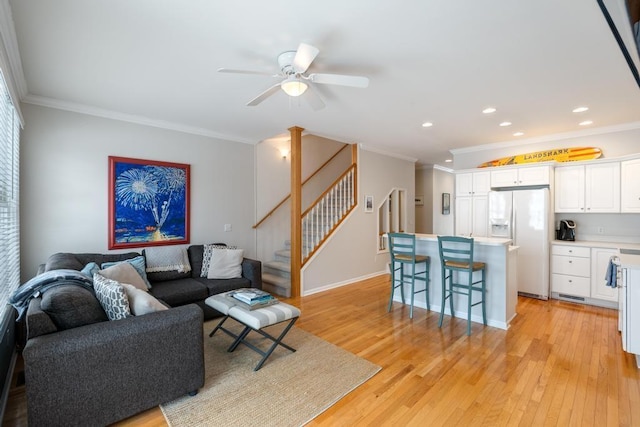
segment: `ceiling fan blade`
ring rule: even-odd
[[[255,106],[259,104],[265,100],[267,98],[275,93],[279,90],[280,90],[280,83],[277,83],[266,90],[259,95],[248,103],[247,102],[247,106]]]
[[[216,71],[223,73],[247,74],[254,75],[265,75],[275,77],[279,77],[277,74],[275,75],[272,73],[258,71],[246,70],[231,69],[225,68],[220,68]]]
[[[316,111],[320,110],[325,107],[325,104],[317,92],[312,85],[309,85],[309,88],[303,96],[315,112]]]
[[[364,88],[368,87],[369,81],[368,77],[331,74],[309,74],[308,79],[314,83],[323,84],[329,84],[347,86],[353,87]]]
[[[294,70],[298,73],[304,73],[309,67],[320,51],[315,47],[305,43],[301,43],[298,48],[295,56],[293,62],[293,66]]]

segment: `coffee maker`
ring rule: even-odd
[[[567,241],[575,241],[575,232],[576,226],[575,221],[571,220],[560,220],[560,227],[557,233],[557,239]]]

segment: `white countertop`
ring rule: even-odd
[[[581,246],[589,247],[606,248],[629,249],[640,249],[640,244],[617,242],[590,241],[574,241],[552,240],[551,243],[560,245]]]
[[[511,239],[500,238],[482,237],[473,237],[474,243],[482,245],[495,246],[507,246],[513,243]],[[432,234],[425,234],[415,233],[416,238],[417,240],[432,241],[437,241],[438,235]]]
[[[622,254],[619,255],[620,261],[622,266],[627,268],[640,269],[640,255]]]

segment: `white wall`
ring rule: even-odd
[[[552,135],[536,140],[532,139],[530,143],[523,145],[517,145],[508,143],[487,145],[452,151],[454,159],[452,168],[456,170],[475,168],[481,163],[508,156],[557,148],[582,147],[596,147],[602,149],[603,157],[614,158],[640,152],[640,122],[634,127],[629,125],[624,131],[617,128],[609,128],[593,129],[591,135],[576,136],[578,133]]]
[[[366,150],[360,148],[358,156],[359,184],[359,200],[358,205],[351,214],[341,225],[338,233],[334,233],[330,239],[302,270],[302,294],[306,295],[346,284],[350,282],[383,273],[389,260],[388,252],[378,253],[377,216],[378,208],[392,188],[406,189],[407,202],[413,201],[415,194],[415,165],[413,161],[405,160]],[[414,209],[411,205],[407,210],[407,232],[413,232],[415,227]],[[364,213],[364,198],[367,194],[374,197],[374,213]]]
[[[453,173],[436,168],[433,171],[433,221],[432,234],[449,235],[453,235],[454,231],[454,187],[455,177]],[[447,215],[442,215],[442,193],[450,193],[450,213]]]
[[[290,135],[271,138],[259,143],[256,148],[256,200],[257,220],[261,219],[282,200],[290,194],[290,184],[291,157],[289,154],[286,159],[282,158],[281,149],[290,150]],[[288,201],[275,212],[256,229],[257,257],[263,261],[268,261],[274,259],[274,252],[284,248],[285,241],[290,240],[290,205]],[[303,135],[302,140],[301,172],[303,181],[313,174],[322,165],[346,144],[313,135]],[[351,164],[351,150],[347,148],[322,171],[304,185],[302,207],[303,211]]]
[[[423,205],[415,205],[415,232],[418,233],[431,234],[433,227],[433,195],[434,191],[433,182],[433,168],[429,167],[420,167],[416,169],[416,183],[415,187],[416,197],[422,196],[423,201]]]
[[[254,146],[75,113],[26,104],[22,104],[26,123],[21,139],[21,233],[22,281],[32,277],[40,263],[45,262],[48,256],[56,252],[107,252],[108,224],[107,203],[108,155],[184,163],[191,164],[191,190],[190,241],[194,244],[222,241],[243,248],[247,257],[255,257],[255,234],[252,227],[255,218],[254,165]],[[224,224],[232,224],[232,232],[224,232]]]

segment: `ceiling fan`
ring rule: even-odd
[[[273,74],[257,71],[220,68],[218,72],[227,73],[267,75],[281,80],[248,102],[247,106],[256,106],[281,89],[288,95],[294,97],[300,96],[306,93],[305,98],[315,111],[324,108],[325,104],[315,90],[313,84],[319,84],[338,85],[361,88],[366,88],[369,83],[368,77],[345,75],[317,73],[305,74],[309,67],[318,54],[320,49],[305,43],[301,43],[296,51],[287,51],[280,54],[277,59],[281,71],[277,74]]]

